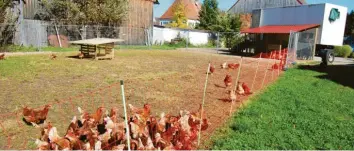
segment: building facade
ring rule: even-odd
[[[187,24],[190,28],[194,28],[199,22],[199,12],[201,9],[201,3],[197,0],[175,0],[175,1],[168,9],[159,19],[159,25],[164,26],[165,26],[172,22],[174,14],[173,11],[174,8],[179,2],[183,4],[181,5],[184,5],[185,14],[187,18]]]

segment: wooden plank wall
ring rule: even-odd
[[[255,9],[259,9],[275,7],[294,6],[300,5],[297,0],[240,0],[227,12],[234,13],[253,13],[251,12]]]
[[[152,29],[153,25],[153,2],[149,0],[129,0],[129,9],[128,14],[126,19],[123,23],[121,27],[123,28],[122,31],[124,35],[122,38],[125,40],[125,44],[136,45],[146,44],[147,35],[146,30]]]

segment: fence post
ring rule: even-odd
[[[55,22],[54,24],[55,28],[57,37],[58,38],[58,42],[61,49],[62,47],[62,45],[59,32],[57,26]]]
[[[124,109],[125,123],[126,129],[126,133],[128,149],[129,151],[131,150],[130,145],[130,131],[128,121],[128,119],[126,105],[125,99],[124,88],[124,84],[123,80],[120,81],[122,96],[122,100]]]
[[[187,34],[186,43],[186,47],[188,50],[189,38],[189,30],[187,30]]]
[[[220,39],[220,32],[218,32],[217,35],[217,55],[218,53],[219,49],[220,45],[219,47]]]
[[[211,63],[209,63],[208,68],[206,73],[207,73],[206,77],[206,81],[205,82],[203,95],[202,102],[201,112],[200,121],[201,119],[199,127],[198,142],[198,146],[200,145],[201,131],[202,124],[203,118],[204,107],[206,94],[207,87],[209,74],[211,65]]]

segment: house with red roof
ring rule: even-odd
[[[201,9],[201,3],[198,1],[200,0],[175,0],[175,1],[168,9],[159,19],[159,25],[164,26],[172,22],[174,14],[173,9],[180,1],[184,7],[185,14],[188,20],[187,21],[188,26],[191,27],[195,27],[199,22],[199,12]]]

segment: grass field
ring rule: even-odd
[[[35,149],[34,141],[40,134],[38,129],[25,125],[22,121],[21,108],[25,105],[34,108],[38,108],[46,104],[52,104],[53,108],[49,112],[48,118],[58,129],[62,135],[74,115],[78,116],[77,105],[90,112],[101,106],[122,108],[120,86],[108,87],[122,79],[125,80],[125,86],[127,102],[136,106],[141,106],[145,103],[151,104],[153,116],[163,112],[176,115],[182,110],[194,111],[198,109],[202,99],[207,66],[210,60],[217,67],[216,72],[210,76],[206,97],[205,111],[211,124],[206,132],[202,133],[202,143],[209,139],[213,131],[221,126],[229,116],[229,110],[231,103],[222,101],[228,98],[223,81],[227,73],[232,74],[235,80],[237,70],[219,70],[219,65],[225,61],[239,63],[240,57],[172,50],[164,51],[137,50],[131,51],[115,51],[115,59],[95,61],[91,59],[85,59],[81,60],[74,57],[78,52],[57,53],[58,58],[52,61],[48,55],[11,56],[4,60],[0,60],[0,86],[1,90],[0,99],[0,149]],[[257,63],[256,59],[246,57],[241,76],[241,81],[251,84]],[[260,90],[262,81],[265,74],[267,59],[261,61],[261,66],[256,79],[255,90]],[[276,72],[268,72],[266,77],[265,86],[277,78]],[[236,111],[242,101],[246,100],[248,96],[241,96],[235,106]],[[208,148],[206,145],[199,148]],[[123,116],[122,109],[119,114]]]
[[[354,84],[353,80],[354,74],[354,66],[330,66],[326,69],[320,69],[316,66],[302,66],[288,71],[275,84],[271,86],[263,93],[252,98],[247,106],[238,112],[228,123],[225,127],[219,130],[213,138],[214,146],[212,149],[235,150],[255,149],[258,150],[320,150],[324,149],[329,150],[354,150]]]
[[[35,47],[28,47],[13,45],[11,45],[5,48],[0,48],[0,52],[2,52],[2,50],[6,50],[8,52],[35,52],[39,51],[50,52],[64,52],[77,51],[80,49],[79,46],[77,46],[73,45],[68,48],[53,47],[51,46],[39,48]],[[116,49],[129,50],[175,50],[179,48],[185,48],[187,47],[186,44],[184,43],[181,43],[177,44],[172,44],[154,45],[150,46],[142,45],[117,45]],[[216,46],[213,46],[208,44],[207,45],[203,45],[197,46],[191,45],[187,46],[190,48],[216,48]]]

